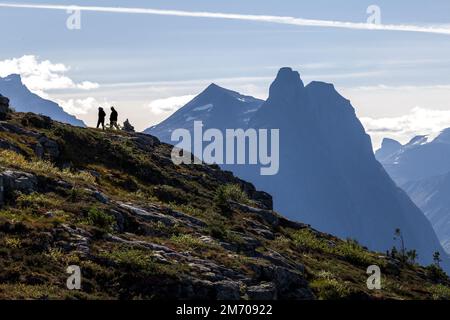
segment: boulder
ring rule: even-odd
[[[124,131],[131,132],[135,132],[134,128],[135,127],[131,125],[128,119],[126,119],[126,120],[123,124],[122,130],[123,129]]]
[[[41,136],[38,140],[38,146],[40,145],[44,155],[45,153],[50,159],[54,159],[58,158],[60,154],[60,150],[59,146],[57,142],[48,138],[45,136]],[[39,156],[36,151],[40,148],[36,146],[35,151],[38,156]]]
[[[279,224],[279,217],[274,211],[257,208],[240,203],[233,201],[229,201],[230,205],[235,209],[240,210],[240,211],[253,214],[259,217],[264,221],[273,227],[277,227]]]
[[[233,281],[225,280],[214,283],[214,285],[216,292],[216,296],[218,300],[239,300],[240,298],[240,288],[239,283]]]
[[[248,287],[247,290],[247,294],[249,299],[252,300],[276,300],[277,298],[277,292],[275,284],[272,282],[265,282],[267,283],[262,283],[258,285]]]
[[[22,153],[22,152],[19,147],[12,143],[7,140],[5,140],[0,138],[0,149],[1,149],[11,150],[17,153]]]
[[[169,217],[159,212],[153,208],[147,211],[139,207],[134,206],[130,204],[120,203],[119,202],[119,206],[123,209],[124,209],[133,215],[138,217],[147,221],[161,222],[167,226],[172,226],[174,225],[176,221],[171,217]]]
[[[94,191],[93,196],[100,202],[104,204],[110,203],[109,202],[109,198],[103,193],[99,191]]]
[[[283,299],[313,299],[314,295],[308,285],[308,283],[301,273],[291,270],[287,268],[276,266],[270,266],[263,269],[263,278],[268,279],[276,285],[278,298]]]
[[[15,191],[17,191],[28,194],[36,191],[38,183],[36,176],[32,174],[24,172],[18,171],[8,170],[0,173],[1,180],[3,180],[2,185],[3,183],[3,188],[1,188],[2,192],[9,193]]]

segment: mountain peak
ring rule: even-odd
[[[299,72],[293,70],[292,68],[288,67],[284,67],[279,70],[275,79],[273,83],[276,83],[282,85],[292,85],[294,84],[298,86],[304,87],[304,85],[300,77],[300,76]]]
[[[425,135],[418,135],[414,137],[405,145],[405,147],[409,147],[414,145],[423,144],[427,142],[428,142],[428,137]]]
[[[437,136],[435,140],[436,142],[445,143],[450,143],[450,128],[448,128],[443,130],[442,130],[438,136]]]
[[[269,97],[277,99],[280,98],[284,100],[290,100],[301,95],[304,91],[304,86],[303,82],[300,77],[300,75],[297,71],[293,71],[291,67],[284,67],[279,70],[277,75],[270,87],[269,93]]]
[[[336,90],[334,86],[334,84],[321,81],[313,81],[306,86],[308,87],[320,89],[324,89],[331,90],[335,91]]]
[[[55,120],[71,124],[77,126],[85,127],[85,123],[74,116],[65,112],[61,106],[54,102],[43,98],[29,90],[25,84],[23,84],[21,76],[18,74],[11,74],[3,78],[0,77],[0,92],[10,100],[10,105],[13,106],[16,111],[21,112],[31,112],[48,116]]]
[[[231,91],[218,85],[214,83],[211,83],[204,91],[204,93],[216,93],[225,92],[229,92]]]
[[[280,81],[301,81],[299,72],[293,70],[292,68],[288,67],[282,67],[278,72],[275,81],[279,80]]]
[[[208,90],[212,90],[221,89],[225,89],[223,88],[218,85],[214,83],[212,83],[205,89]]]
[[[380,149],[377,150],[375,154],[377,159],[378,160],[383,163],[385,161],[390,157],[396,153],[402,148],[402,144],[396,140],[388,138],[384,138],[381,145]]]
[[[382,148],[389,147],[396,147],[400,148],[402,146],[401,143],[396,140],[389,138],[384,138],[382,142]]]
[[[10,82],[22,84],[22,80],[20,75],[18,74],[11,74],[3,78],[0,78],[1,79],[7,82]]]

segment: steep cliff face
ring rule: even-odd
[[[350,101],[341,96],[331,84],[315,81],[305,86],[298,72],[288,68],[281,68],[270,87],[268,99],[254,111],[246,124],[241,123],[242,118],[231,111],[222,123],[221,116],[212,121],[209,117],[210,110],[198,110],[197,115],[206,128],[216,128],[220,130],[240,128],[265,129],[279,129],[279,172],[271,176],[262,176],[259,166],[224,164],[221,168],[232,171],[235,175],[255,184],[259,189],[267,191],[273,196],[275,209],[292,219],[308,223],[319,230],[344,238],[353,238],[372,249],[385,251],[398,244],[393,239],[394,230],[398,228],[402,230],[409,248],[418,250],[420,261],[431,264],[433,252],[439,251],[446,260],[446,266],[450,267],[448,260],[429,222],[421,211],[401,189],[397,187],[374,156],[370,139],[357,117]],[[193,118],[186,122],[182,115],[189,114],[200,105],[205,106],[221,105],[224,111],[231,98],[215,87],[208,89],[157,127],[165,130],[154,130],[155,135],[165,138],[166,134],[180,127],[192,130]],[[180,124],[179,119],[185,122]]]
[[[266,190],[274,196],[275,208],[290,218],[306,222],[319,229],[345,238],[351,237],[372,248],[380,251],[389,249],[395,244],[392,239],[394,230],[399,227],[407,240],[408,247],[418,250],[422,262],[431,263],[433,252],[438,251],[445,255],[430,224],[423,214],[402,190],[398,188],[375,158],[373,153],[370,139],[357,117],[350,102],[339,94],[331,84],[320,82],[313,82],[304,87],[298,73],[288,68],[282,68],[271,86],[269,97],[249,123],[252,128],[280,128],[280,173],[274,176],[261,176],[257,174],[240,171],[239,176],[255,183],[256,187]]]
[[[302,223],[290,221],[271,210],[271,197],[215,165],[174,165],[170,159],[170,146],[149,135],[116,131],[104,131],[68,126],[39,115],[12,113],[8,121],[0,121],[0,177],[2,202],[0,209],[0,298],[60,299],[64,298],[183,299],[335,299],[343,298],[406,299],[442,298],[450,281],[436,268],[423,268],[413,264],[400,262],[398,258],[370,252],[353,241],[345,241],[317,231]],[[392,284],[380,291],[368,291],[366,268],[375,263],[382,268],[386,283]],[[72,291],[65,288],[68,264],[80,266],[82,274],[82,291]]]

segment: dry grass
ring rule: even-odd
[[[86,182],[90,184],[95,184],[95,178],[90,173],[82,171],[83,172],[73,172],[67,169],[62,170],[54,166],[51,162],[43,160],[37,159],[32,160],[34,161],[28,161],[24,156],[13,151],[7,150],[0,150],[0,165],[1,165],[39,174],[56,177],[63,179],[74,181],[82,181]]]

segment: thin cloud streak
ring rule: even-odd
[[[108,7],[97,6],[59,5],[44,4],[40,5],[21,3],[0,3],[0,7],[9,8],[37,9],[60,10],[76,10],[96,12],[143,14],[169,16],[203,18],[249,21],[272,23],[299,26],[337,28],[364,30],[395,31],[427,33],[437,34],[450,35],[450,29],[446,26],[437,27],[431,26],[431,27],[416,25],[375,24],[337,21],[296,18],[295,17],[262,15],[238,14],[210,12],[203,12],[172,10],[166,10],[146,8]]]

